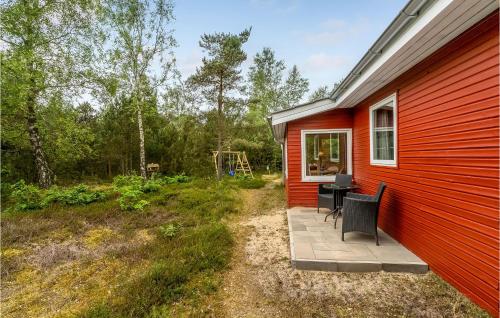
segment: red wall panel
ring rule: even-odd
[[[345,109],[339,109],[297,120],[288,123],[287,127],[288,177],[286,181],[286,185],[288,201],[289,206],[315,206],[317,199],[316,195],[318,184],[317,182],[302,182],[301,167],[301,130],[308,129],[331,129],[352,128],[352,117],[351,110]]]
[[[401,77],[354,108],[353,117],[353,173],[363,192],[374,192],[379,182],[384,181],[389,185],[382,204],[379,226],[426,261],[434,272],[439,274],[476,302],[492,313],[498,315],[499,250],[499,194],[499,68],[498,13],[474,27]],[[375,167],[370,165],[369,152],[369,105],[396,91],[398,96],[398,168]]]
[[[498,11],[473,27],[393,82],[352,109],[352,113],[346,110],[333,111],[288,123],[288,151],[289,155],[287,188],[289,205],[315,206],[316,183],[302,183],[300,167],[300,129],[353,127],[353,176],[363,192],[374,193],[380,181],[384,181],[388,186],[381,205],[379,226],[427,262],[433,270],[495,316],[499,314],[499,89],[499,52]],[[394,168],[369,165],[369,106],[397,91],[398,111],[398,166]]]

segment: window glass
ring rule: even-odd
[[[305,168],[306,176],[332,176],[338,173],[347,173],[347,159],[346,155],[347,135],[346,133],[325,133],[305,133],[306,153]]]
[[[373,155],[373,160],[394,160],[395,156],[394,149],[394,109],[391,101],[390,103],[372,110],[373,126]]]

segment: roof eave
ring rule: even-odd
[[[338,108],[346,108],[353,107],[378,90],[382,88],[415,65],[498,8],[498,3],[494,0],[472,0],[465,2],[450,0],[411,0],[371,48],[378,48],[379,42],[385,45],[380,51],[369,63],[365,63],[361,72],[357,73],[361,61],[356,66],[336,89],[332,96],[334,97],[299,105],[295,107],[271,114],[269,118],[271,126],[280,125],[290,121]],[[408,9],[419,13],[418,18],[405,21],[414,21],[410,24],[400,25],[402,15],[408,16]],[[284,136],[275,135],[275,140],[283,140]],[[388,36],[391,31],[394,36]],[[433,38],[428,37],[432,34]]]

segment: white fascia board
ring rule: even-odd
[[[302,105],[291,109],[276,113],[271,115],[271,121],[273,126],[279,124],[288,122],[297,119],[305,117],[312,115],[335,108],[335,104],[333,100],[328,99],[321,100]]]
[[[422,14],[418,16],[412,24],[383,49],[382,54],[375,58],[372,62],[362,73],[362,74],[349,85],[347,90],[340,94],[335,101],[330,99],[325,99],[313,102],[270,115],[271,125],[276,125],[299,119],[337,108],[348,108],[356,106],[356,104],[367,96],[352,98],[355,94],[359,94],[360,90],[366,91],[368,95],[374,92],[366,87],[377,73],[393,59],[397,58],[397,54],[407,46],[412,44],[412,40],[425,33],[426,28],[434,21],[443,18],[447,12],[451,10],[455,7],[463,4],[465,0],[435,0]],[[391,81],[398,76],[393,75],[389,78],[378,79],[382,85]],[[421,56],[415,64],[433,52],[427,52],[427,54]],[[498,5],[493,1],[493,7],[498,8]],[[486,3],[490,0],[479,0]]]
[[[418,35],[432,20],[436,18],[454,2],[460,0],[437,0],[420,16],[416,18],[416,20],[408,29],[383,51],[381,55],[350,85],[348,89],[337,98],[336,103],[343,108],[342,102],[353,93],[364,83],[381,67],[395,54],[411,41],[411,39]]]
[[[416,18],[416,21],[391,44],[385,48],[381,55],[376,58],[372,64],[350,85],[348,89],[338,96],[336,101],[326,99],[314,102],[271,115],[271,119],[272,125],[288,122],[297,119],[309,116],[336,108],[341,107],[351,107],[355,105],[343,105],[342,103],[350,96],[354,93],[373,75],[400,50],[422,31],[432,20],[436,18],[454,2],[459,0],[436,0],[423,14]]]

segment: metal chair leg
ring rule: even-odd
[[[336,229],[336,226],[338,218],[341,212],[341,209],[337,209],[337,212],[335,216],[334,223],[334,229]]]
[[[327,217],[334,214],[336,212],[332,211],[328,213],[325,217],[324,222],[328,221],[327,220]]]

